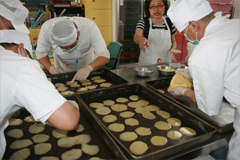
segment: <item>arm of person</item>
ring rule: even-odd
[[[172,45],[171,50],[175,50],[177,46],[176,37],[175,39],[175,34],[174,34],[171,39],[171,41]]]
[[[39,59],[37,60],[49,71],[52,65],[50,61],[48,54],[47,56]]]
[[[134,36],[134,42],[139,45],[139,48],[145,51],[146,50],[145,45],[148,47],[149,47],[148,41],[145,37],[141,36],[143,35],[143,30],[139,28],[137,28]]]
[[[191,89],[187,90],[183,93],[184,95],[185,96],[189,98],[193,103],[197,104],[196,98],[195,95],[194,90],[189,90]]]
[[[54,112],[53,113],[48,119],[48,123],[49,122],[57,128],[63,130],[73,130],[79,122],[80,114],[79,110],[71,103],[67,101],[68,102],[66,102]]]

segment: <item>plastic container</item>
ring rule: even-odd
[[[33,15],[31,15],[30,20],[31,28],[34,28],[35,26],[34,22],[35,20]]]

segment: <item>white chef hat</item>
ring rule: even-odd
[[[168,10],[167,14],[168,16],[171,20],[178,30],[180,32],[181,32],[188,26],[188,22],[191,21],[197,21],[211,13],[213,11],[208,1],[206,0],[176,0],[170,7]]]
[[[19,30],[25,32],[27,34],[29,34],[30,33],[28,29],[24,23],[24,22],[28,16],[29,11],[28,11],[26,7],[23,6],[19,0],[0,0],[0,15],[7,19],[7,20],[11,21],[12,24],[16,30]]]
[[[32,57],[32,47],[30,39],[28,35],[28,34],[25,33],[21,31],[15,30],[0,30],[0,43],[14,43],[20,45],[18,44],[22,43],[24,44],[24,48],[31,54]]]
[[[77,30],[74,24],[71,20],[67,18],[63,18],[54,24],[52,31],[52,38],[55,42],[57,45],[62,46],[68,46],[72,44],[76,41],[77,37]]]

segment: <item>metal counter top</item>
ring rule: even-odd
[[[218,149],[224,146],[227,146],[232,135],[233,131],[230,131],[226,133],[215,133],[211,138],[211,139],[206,142],[191,148],[175,154],[170,156],[166,157],[166,159],[191,159],[199,157],[202,157],[203,155],[207,155],[213,151]],[[149,81],[161,79],[165,79],[167,77],[159,75],[157,68],[157,65],[151,65],[149,66],[145,66],[150,68],[154,71],[153,72],[150,77],[141,77],[137,76],[134,70],[134,67],[122,68],[120,69],[110,70],[114,73],[118,75],[123,78],[129,82],[129,84],[140,84],[144,86],[146,86],[144,82]],[[174,64],[172,63],[169,65],[173,66],[177,66],[181,64],[186,64],[186,62],[182,62]]]

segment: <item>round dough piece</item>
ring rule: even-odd
[[[91,139],[90,135],[86,134],[80,134],[82,135],[78,135],[74,137],[76,141],[76,144],[85,144],[90,142],[91,140]]]
[[[75,145],[76,143],[76,138],[74,137],[64,137],[62,138],[57,141],[57,145],[60,147],[65,148],[69,148]]]
[[[59,160],[59,158],[54,156],[44,156],[39,159],[41,160]]]
[[[139,96],[135,95],[131,95],[129,98],[130,100],[137,101],[139,98]]]
[[[81,132],[84,131],[85,128],[84,127],[82,124],[78,124],[75,128],[74,130],[77,132]]]
[[[74,160],[79,159],[82,155],[82,150],[80,149],[74,149],[67,151],[62,154],[61,157],[63,160]]]
[[[106,81],[105,79],[97,79],[99,80],[94,80],[95,83],[102,83]]]
[[[93,83],[91,82],[83,82],[82,84],[83,86],[87,86]]]
[[[149,106],[145,106],[144,109],[144,110],[149,112],[152,111],[156,111],[160,109],[158,106],[154,105],[147,105]]]
[[[95,112],[100,115],[106,115],[110,113],[112,111],[107,107],[100,107],[96,109]]]
[[[124,97],[120,97],[116,99],[116,102],[123,103],[128,102],[128,99]]]
[[[66,91],[68,88],[64,86],[60,86],[62,87],[58,87],[57,90],[60,91]]]
[[[80,87],[80,85],[78,84],[71,84],[71,87]]]
[[[30,133],[35,134],[42,132],[45,128],[45,125],[41,123],[36,123],[38,124],[34,124],[30,126],[28,130],[29,130]]]
[[[113,111],[120,112],[124,111],[128,109],[127,105],[123,104],[115,104],[111,106],[111,108]]]
[[[87,79],[85,80],[80,80],[78,81],[82,83],[85,82],[89,82],[91,80]]]
[[[183,134],[189,136],[195,136],[196,135],[196,131],[191,128],[187,127],[182,127],[178,130]]]
[[[32,139],[34,143],[40,143],[45,142],[49,140],[50,136],[45,134],[36,134],[38,135],[34,135],[31,139]]]
[[[136,113],[143,114],[145,112],[144,107],[137,107],[135,110]]]
[[[146,111],[142,113],[142,115],[144,118],[152,120],[156,118],[156,117],[153,113],[149,112],[146,112]]]
[[[153,145],[157,146],[161,146],[165,145],[168,141],[167,138],[166,138],[162,136],[153,136],[150,140]]]
[[[128,105],[129,107],[136,108],[145,106],[149,104],[149,101],[144,100],[140,100],[136,102],[129,102]]]
[[[67,137],[68,131],[60,130],[61,129],[56,129],[52,131],[52,135],[56,138],[60,138]]]
[[[74,94],[74,92],[72,91],[66,91],[59,93],[64,96],[66,96]]]
[[[82,144],[82,148],[81,148],[83,152],[90,155],[94,155],[98,153],[99,151],[99,147],[96,145],[94,145]]]
[[[104,106],[104,104],[102,103],[96,102],[92,102],[94,103],[90,103],[89,106],[93,108],[105,107]]]
[[[181,126],[181,120],[180,120],[177,118],[168,118],[167,121],[170,125],[178,127]]]
[[[92,90],[98,87],[96,86],[98,85],[89,85],[91,86],[86,86],[87,89]]]
[[[120,134],[119,138],[124,141],[132,141],[136,139],[137,139],[138,135],[134,132],[125,132],[121,134]]]
[[[109,130],[116,132],[122,132],[125,128],[126,127],[122,124],[118,123],[112,123],[114,124],[110,124],[108,127]]]
[[[129,119],[125,119],[125,124],[131,126],[135,126],[139,125],[139,121],[133,118],[127,118]]]
[[[137,155],[141,155],[145,153],[148,149],[148,148],[147,144],[141,141],[135,141],[137,142],[133,142],[130,146],[130,150],[133,154]]]
[[[8,137],[9,136],[15,138],[19,138],[23,137],[23,131],[19,129],[14,129],[7,132]]]
[[[107,106],[111,106],[111,105],[115,104],[115,101],[111,100],[106,100],[102,102],[104,103],[103,104]]]
[[[164,94],[164,90],[160,89],[158,89],[158,91]]]
[[[78,82],[77,81],[71,82],[73,81],[67,81],[66,85],[78,84]]]
[[[170,124],[167,123],[162,121],[159,121],[155,123],[154,126],[155,127],[161,130],[168,130],[172,128]]]
[[[88,88],[82,87],[84,88],[80,88],[76,91],[79,92],[83,92],[88,90]]]
[[[40,121],[36,121],[33,117],[32,115],[25,117],[24,121],[29,122],[38,122]]]
[[[140,127],[135,130],[138,135],[142,136],[146,136],[151,135],[151,131],[150,128]]]
[[[106,160],[98,157],[92,157],[88,160]]]
[[[23,140],[18,140],[13,142],[12,144],[11,142],[10,149],[19,149],[27,147],[33,144],[31,140],[27,139],[21,139]]]
[[[121,112],[120,115],[122,118],[129,118],[133,116],[134,116],[135,113],[134,113],[130,111],[124,111],[126,112]]]
[[[92,80],[95,81],[93,80],[98,80],[102,78],[99,76],[95,76],[90,79]]]
[[[29,148],[26,148],[19,150],[15,152],[11,155],[10,160],[19,160],[19,159],[23,160],[28,158],[31,153],[31,152]]]
[[[168,112],[161,110],[156,111],[157,114],[166,119],[170,117],[170,114]]]
[[[171,139],[178,139],[182,137],[182,134],[180,132],[176,131],[170,131],[167,133],[167,137],[169,137]]]
[[[9,124],[10,126],[14,126],[21,125],[23,121],[20,119],[9,119]]]
[[[56,82],[55,87],[63,87],[66,86],[62,83],[57,83]]]
[[[114,115],[107,115],[102,118],[102,119],[105,123],[109,123],[113,122],[117,120],[117,117]]]
[[[41,144],[36,144],[34,147],[34,151],[36,155],[41,155],[45,154],[51,150],[52,146],[50,143],[39,143]]]

